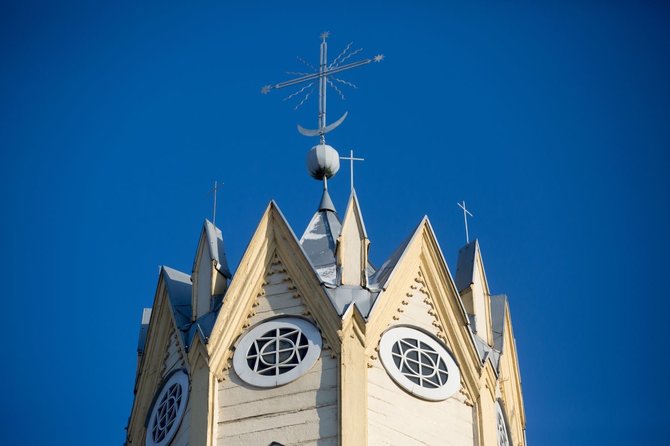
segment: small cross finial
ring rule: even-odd
[[[353,193],[354,187],[354,161],[364,161],[364,159],[362,158],[356,158],[355,159],[353,150],[350,150],[350,156],[348,157],[340,157],[340,159],[345,160],[349,160],[350,162],[350,184],[351,190]]]
[[[324,31],[320,36],[323,40],[327,39],[329,37],[330,33],[329,31]]]
[[[466,243],[470,244],[469,243],[469,239],[468,226],[467,218],[468,216],[473,217],[474,217],[472,213],[467,210],[465,203],[465,201],[462,201],[462,203],[457,203],[457,204],[463,211],[465,227],[466,237]]]
[[[214,198],[213,199],[213,215],[212,222],[215,227],[216,227],[216,214],[217,198],[217,194],[219,187],[218,182],[215,180],[213,189],[212,190]],[[221,184],[224,185],[223,181]]]

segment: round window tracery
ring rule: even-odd
[[[509,446],[511,443],[507,429],[507,425],[505,416],[499,401],[496,404],[497,431],[498,442],[498,446]]]
[[[236,348],[233,360],[234,371],[246,382],[259,387],[271,387],[285,384],[296,379],[312,367],[320,355],[322,343],[320,333],[314,325],[305,319],[293,317],[285,317],[271,320],[260,324],[252,329],[242,337]]]
[[[188,374],[183,370],[179,370],[171,375],[161,389],[154,403],[149,420],[145,441],[147,446],[165,446],[173,439],[178,429],[183,417],[188,400],[189,390]]]
[[[284,327],[282,328],[274,328],[255,340],[252,344],[247,355],[247,364],[252,370],[261,375],[268,376],[279,375],[290,371],[302,362],[306,356],[309,346],[306,336],[299,329],[295,328]]]
[[[414,395],[428,400],[435,401],[443,400],[454,394],[460,386],[460,373],[457,365],[443,344],[425,332],[408,327],[396,327],[385,332],[380,341],[380,357],[385,368],[390,377],[400,386]]]

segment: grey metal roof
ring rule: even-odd
[[[336,253],[337,241],[342,229],[342,224],[335,211],[327,191],[325,189],[319,208],[314,215],[302,236],[299,242],[317,275],[322,282],[323,287],[339,314],[343,314],[351,304],[356,305],[364,316],[368,315],[374,299],[378,294],[377,290],[353,286],[341,286],[339,282]],[[365,231],[355,192],[352,192],[351,199]],[[376,270],[369,261],[365,269],[368,277],[374,276]]]
[[[203,225],[203,230],[206,236],[210,255],[210,260],[216,261],[217,268],[225,277],[230,278],[232,277],[231,273],[228,267],[227,258],[225,252],[224,244],[221,230],[208,220],[206,218]],[[197,256],[194,260],[193,270],[195,270],[195,263],[198,261]]]
[[[219,308],[205,314],[199,318],[192,324],[190,326],[186,336],[187,346],[191,346],[196,335],[199,335],[203,343],[207,343],[212,331],[218,315]]]
[[[353,286],[341,285],[334,288],[324,288],[334,305],[339,315],[342,315],[346,311],[351,304],[354,304],[359,310],[363,316],[367,317],[372,307],[374,300],[379,293],[373,292],[369,289],[358,286]]]
[[[336,243],[338,237],[341,231],[341,222],[334,211],[320,210],[316,212],[302,236],[300,240],[300,244],[322,282],[333,286],[337,286],[337,263],[335,255]]]
[[[331,198],[327,190],[328,189],[324,189],[320,204],[319,205],[319,211],[329,211],[336,212],[336,210]]]
[[[220,307],[220,304],[216,306],[214,310],[203,315],[194,322],[191,321],[192,308],[191,303],[192,289],[191,276],[177,270],[164,266],[161,269],[161,273],[166,285],[168,295],[172,308],[177,328],[181,333],[184,344],[187,348],[191,345],[197,333],[200,337],[205,344],[210,336]]]
[[[473,282],[474,265],[476,253],[479,248],[478,241],[476,238],[475,240],[467,244],[459,250],[458,256],[457,267],[455,277],[455,284],[459,292],[461,292],[470,286]]]
[[[490,297],[493,339],[493,347],[489,346],[480,336],[471,332],[478,352],[483,363],[488,359],[490,359],[497,373],[499,369],[500,358],[504,348],[503,341],[503,332],[505,317],[505,313],[507,310],[507,295],[495,295]]]
[[[400,259],[401,259],[404,252],[416,232],[416,228],[396,249],[392,254],[373,275],[370,276],[370,282],[371,286],[381,289],[384,289],[392,273]]]
[[[166,285],[169,300],[172,305],[173,312],[176,324],[180,330],[185,326],[190,324],[191,312],[191,302],[192,284],[190,275],[171,268],[163,265],[160,271]]]
[[[138,344],[137,351],[140,355],[144,353],[145,344],[152,310],[151,308],[144,308],[143,310],[140,328],[138,339]]]
[[[494,346],[498,351],[502,352],[504,347],[503,342],[503,334],[505,319],[505,314],[507,310],[507,303],[508,299],[506,295],[503,294],[499,295],[494,295],[490,297],[491,305],[492,333],[493,331]]]

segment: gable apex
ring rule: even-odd
[[[420,223],[416,227],[412,233],[401,243],[391,255],[373,275],[371,276],[370,281],[373,286],[381,290],[385,289],[398,264],[405,255],[408,247],[413,240],[420,235],[422,227],[428,219],[425,215]]]
[[[474,283],[474,269],[477,255],[479,252],[479,243],[477,238],[475,240],[467,244],[460,249],[458,253],[457,267],[456,270],[455,283],[459,292],[461,292]]]
[[[191,310],[190,320],[194,321],[208,313],[215,307],[218,300],[225,294],[230,276],[221,231],[205,218],[197,247],[192,269],[191,280],[193,284],[191,300]]]
[[[191,280],[191,276],[172,268],[165,266],[161,266],[160,278],[164,281],[169,302],[170,302],[175,322],[178,329],[182,328],[190,323],[191,305],[191,291],[192,285]]]
[[[207,347],[211,357],[212,364],[222,364],[229,356],[229,347],[250,314],[254,313],[253,303],[262,294],[267,271],[272,265],[273,259],[278,258],[297,289],[305,299],[311,313],[320,324],[326,337],[330,336],[331,341],[335,340],[340,320],[331,301],[325,291],[322,282],[297,238],[275,202],[271,201],[265,211],[245,251],[234,275],[213,326]]]

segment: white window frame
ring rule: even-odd
[[[382,336],[380,342],[380,359],[389,376],[402,388],[414,396],[430,401],[442,401],[456,393],[461,388],[461,380],[459,367],[446,347],[439,341],[425,332],[417,329],[405,326],[395,326],[386,331]],[[445,363],[448,375],[447,381],[443,386],[435,388],[426,388],[410,380],[398,369],[392,356],[392,348],[397,341],[410,338],[420,341],[432,348]]]
[[[259,323],[242,336],[235,348],[233,359],[233,367],[238,376],[247,383],[257,387],[274,387],[286,384],[297,379],[311,369],[320,356],[322,348],[322,339],[318,328],[308,320],[297,317],[282,317]],[[300,330],[307,340],[308,348],[305,357],[292,369],[279,375],[269,376],[261,375],[248,366],[247,357],[249,350],[256,339],[268,332],[280,328],[290,328]]]
[[[171,442],[178,431],[181,423],[188,403],[189,393],[189,379],[188,374],[185,369],[180,369],[170,375],[163,385],[160,391],[155,398],[150,414],[147,425],[147,429],[145,441],[146,446],[166,446]],[[181,388],[181,401],[176,413],[175,420],[170,429],[162,440],[156,443],[153,439],[153,431],[156,420],[156,413],[160,406],[161,401],[165,395],[174,384],[178,384]]]

